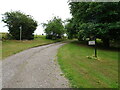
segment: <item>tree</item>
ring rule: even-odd
[[[92,35],[97,36],[97,37],[102,39],[105,46],[109,47],[109,41],[111,40],[120,39],[120,36],[117,35],[120,34],[120,30],[119,32],[120,26],[119,28],[120,24],[120,2],[71,2],[73,3],[69,3],[70,7],[70,10],[73,17],[72,17],[74,25],[76,26],[75,28],[75,32],[76,30],[77,34],[80,30],[85,30],[81,33],[84,33],[85,36],[82,37],[88,37],[88,36],[90,37],[92,32]],[[79,35],[82,35],[80,34],[81,32],[80,32]],[[93,33],[94,31],[95,33],[95,34]],[[118,37],[115,37],[116,36]]]
[[[68,39],[72,39],[74,37],[74,33],[75,29],[74,31],[72,20],[69,19],[65,21],[68,23],[65,25],[65,28],[67,33]]]
[[[34,35],[33,34],[37,27],[37,22],[31,17],[33,16],[27,15],[26,15],[23,13],[19,11],[13,11],[9,12],[5,12],[7,13],[3,14],[4,16],[2,20],[3,22],[7,24],[6,26],[10,29],[8,30],[10,34],[11,34],[13,39],[19,40],[20,38],[20,26],[22,30],[22,35],[21,39],[28,39],[29,40],[34,39]]]
[[[43,23],[43,27],[45,27],[46,38],[49,39],[55,39],[62,38],[62,37],[65,32],[64,26],[62,24],[62,20],[60,18],[54,17],[53,19],[48,21],[48,23]]]

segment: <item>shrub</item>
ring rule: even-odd
[[[23,13],[19,11],[13,11],[11,12],[5,12],[7,13],[3,14],[4,16],[2,21],[8,25],[5,26],[7,26],[9,30],[8,30],[10,34],[11,34],[13,39],[19,40],[20,38],[20,26],[21,28],[22,35],[21,39],[28,39],[29,40],[34,38],[34,35],[33,34],[37,27],[37,22],[31,17],[33,16],[27,15],[26,15]]]

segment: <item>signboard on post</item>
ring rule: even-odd
[[[95,41],[90,41],[89,40],[88,45],[95,45]]]
[[[96,39],[95,37],[95,41],[88,41],[88,45],[94,45],[95,47],[95,57],[97,57],[97,48],[96,43]]]

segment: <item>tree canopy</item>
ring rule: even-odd
[[[4,14],[2,15],[4,16],[2,20],[3,22],[7,24],[6,26],[10,29],[8,30],[10,34],[11,34],[13,39],[19,40],[20,38],[20,26],[22,31],[22,35],[21,39],[28,39],[29,40],[34,38],[34,35],[33,34],[37,27],[37,21],[36,21],[31,17],[33,16],[27,15],[26,15],[23,13],[19,11],[10,11],[12,12],[7,12]]]
[[[82,36],[78,36],[79,38],[79,40],[81,40],[80,38],[86,38],[92,36],[94,36],[102,39],[105,44],[106,42],[106,46],[109,46],[109,40],[116,40],[120,39],[120,30],[119,32],[120,26],[120,2],[72,2],[68,4],[71,6],[70,7],[70,11],[72,15],[72,27],[73,27],[75,32],[77,32],[75,33]],[[70,29],[68,30],[70,30],[69,32],[72,30]],[[71,23],[70,21],[69,23]],[[81,30],[83,31],[80,31]]]
[[[43,27],[45,27],[46,38],[49,39],[53,39],[62,38],[62,37],[65,32],[64,25],[63,27],[62,20],[60,18],[56,17],[52,18],[54,19],[48,21],[48,23],[43,23]]]

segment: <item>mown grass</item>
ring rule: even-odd
[[[45,39],[45,36],[38,36],[40,37],[33,39],[35,40],[25,40],[21,41],[17,40],[6,40],[2,42],[2,59],[3,59],[9,56],[17,53],[23,50],[33,47],[41,45],[53,43],[61,40],[51,40]]]
[[[69,80],[71,85],[71,87],[78,88],[118,88],[118,51],[104,50],[98,49],[98,58],[101,60],[90,59],[86,57],[88,56],[92,56],[94,53],[94,48],[92,47],[85,46],[81,44],[79,44],[75,42],[64,45],[60,48],[58,52],[58,61],[60,65],[60,66],[63,71],[65,75]]]

